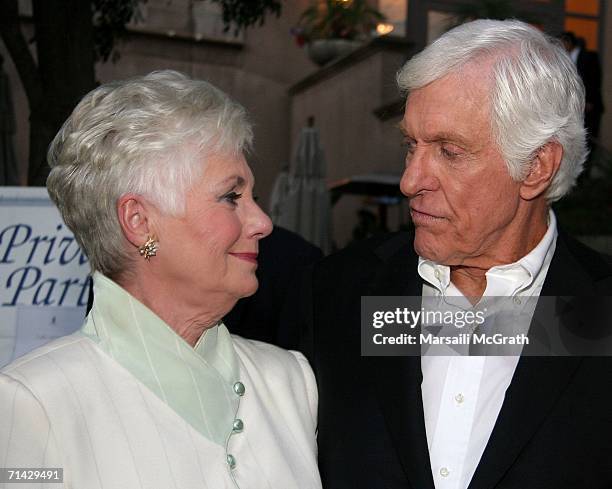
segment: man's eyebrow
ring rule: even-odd
[[[403,135],[407,136],[409,134],[404,126],[402,121],[401,121],[394,125]]]
[[[436,133],[433,137],[429,138],[430,141],[441,142],[439,141],[446,142],[451,142],[451,143],[455,142],[463,146],[467,146],[470,144],[468,139],[460,134],[453,132],[442,132]]]
[[[424,138],[425,142],[449,142],[456,143],[462,146],[466,147],[470,145],[469,139],[458,133],[454,132],[449,132],[443,131],[434,134],[434,135]],[[406,137],[412,137],[408,131],[405,127],[401,121],[394,126]]]

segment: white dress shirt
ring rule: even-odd
[[[503,403],[506,390],[510,384],[520,357],[516,356],[459,356],[449,349],[449,356],[422,356],[421,363],[423,376],[422,391],[425,424],[432,471],[436,489],[466,489],[470,483],[490,437]],[[514,304],[520,308],[526,298],[539,296],[555,249],[557,233],[555,216],[551,209],[547,231],[539,243],[529,254],[512,264],[494,267],[486,272],[487,284],[483,297],[513,297]],[[424,280],[423,297],[437,296],[451,305],[463,300],[467,309],[470,303],[450,280],[450,267],[419,258],[418,273]]]

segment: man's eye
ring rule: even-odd
[[[242,196],[243,195],[233,191],[223,196],[223,199],[232,204],[233,205],[237,205],[237,200],[239,200]]]
[[[414,152],[416,143],[415,142],[415,141],[409,138],[404,138],[403,143],[402,141],[402,146],[405,147],[408,153],[411,154]]]
[[[457,158],[459,155],[459,153],[447,147],[441,145],[440,150],[442,156],[446,158],[451,160]]]

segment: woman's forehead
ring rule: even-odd
[[[239,188],[247,186],[252,186],[254,182],[254,176],[243,155],[212,155],[203,161],[203,169],[201,183],[206,186],[215,189],[219,187],[234,187]]]

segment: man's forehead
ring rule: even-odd
[[[471,126],[480,121],[489,121],[490,95],[488,80],[473,75],[467,76],[463,73],[453,73],[413,91],[408,95],[404,117],[399,126],[404,133],[410,133],[417,129],[428,132],[434,130],[441,133],[448,132],[455,133],[462,123]]]
[[[481,100],[488,97],[494,84],[494,79],[495,67],[499,60],[499,52],[497,57],[492,55],[479,57],[470,61],[463,65],[453,69],[446,74],[434,80],[420,88],[414,90],[408,95],[408,99],[412,93],[419,93],[430,87],[439,87],[440,89],[436,95],[437,99],[441,95],[448,94],[448,98],[453,99],[457,96],[464,98],[476,98]]]

